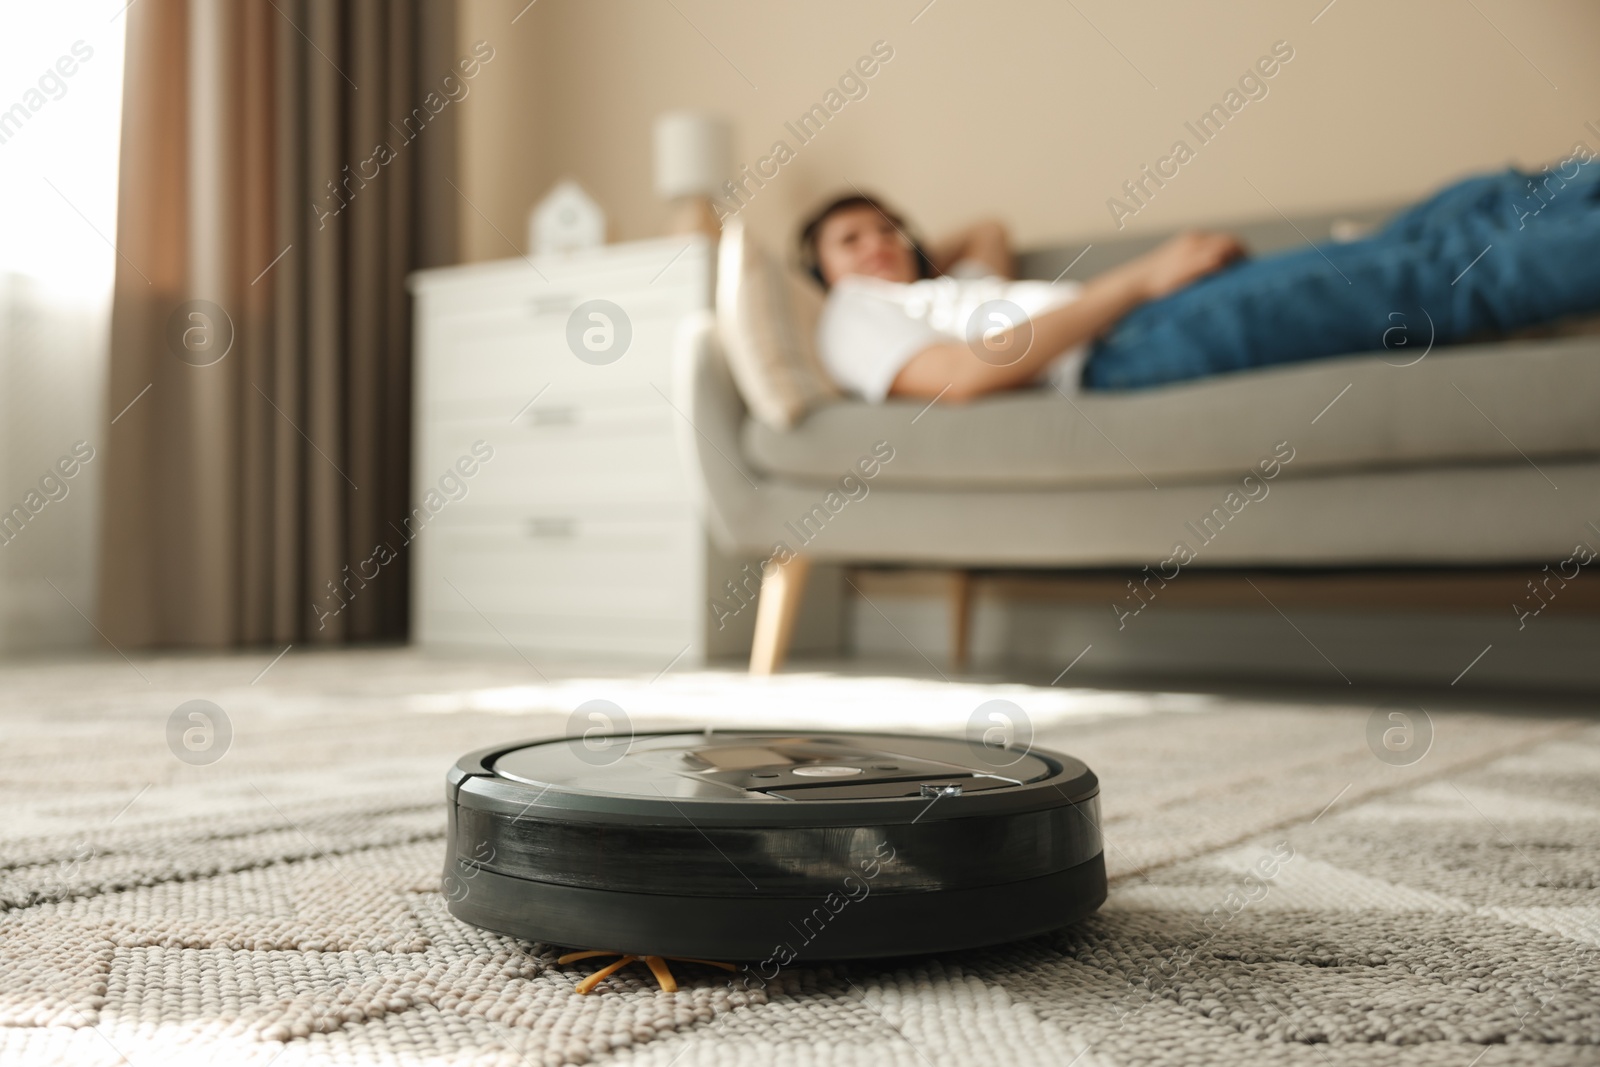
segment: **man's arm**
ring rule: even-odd
[[[1015,264],[1008,233],[1003,223],[998,220],[989,219],[980,221],[942,239],[930,243],[925,249],[937,269],[945,274],[958,262],[965,260],[976,261],[995,274],[1008,279],[1015,277]]]
[[[1077,300],[995,333],[979,343],[1000,354],[1013,345],[1026,348],[1016,360],[1000,366],[980,358],[967,341],[941,342],[920,351],[908,361],[891,384],[890,395],[928,398],[943,397],[956,402],[1031,383],[1058,354],[1100,335],[1140,304],[1161,297],[1221,268],[1244,253],[1242,244],[1229,234],[1184,233],[1150,252],[1087,282]]]

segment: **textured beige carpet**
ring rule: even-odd
[[[520,662],[482,664],[394,652],[302,655],[294,651],[257,678],[271,656],[0,668],[0,1062],[159,1063],[807,1064],[1405,1064],[1600,1063],[1600,729],[1593,719],[1307,704],[811,675],[760,681],[713,673],[542,681]],[[560,732],[574,706],[599,697],[622,705],[638,728],[679,724],[888,727],[960,734],[977,704],[998,696],[1024,709],[1043,744],[1081,756],[1101,775],[1112,896],[1098,917],[1056,936],[980,951],[872,964],[788,968],[764,988],[745,991],[714,971],[685,971],[680,993],[659,993],[643,972],[621,971],[589,998],[572,994],[587,967],[557,968],[551,950],[470,929],[447,916],[439,896],[445,768],[463,751],[499,741]],[[175,708],[194,698],[215,702],[232,725],[224,756],[187,748],[168,725]],[[1391,726],[1391,710],[1432,726],[1431,744],[1397,755],[1368,740]]]

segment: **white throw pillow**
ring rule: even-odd
[[[783,266],[753,239],[739,220],[730,220],[723,228],[718,255],[716,318],[719,336],[734,380],[748,408],[759,421],[778,429],[792,428],[811,408],[840,394],[823,369],[815,348],[815,335],[823,298],[812,283]]]

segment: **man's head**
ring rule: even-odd
[[[870,196],[854,194],[833,200],[813,216],[800,233],[801,260],[825,290],[850,273],[907,283],[936,274],[931,260],[908,236],[902,218]]]

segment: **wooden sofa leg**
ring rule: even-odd
[[[970,572],[962,570],[953,572],[949,599],[950,621],[951,626],[949,655],[952,668],[963,672],[967,667],[970,655],[970,635],[972,592],[972,581]]]
[[[758,601],[750,668],[750,674],[768,675],[776,672],[781,666],[788,652],[811,564],[809,557],[794,556],[785,563],[777,565],[773,573],[763,581]]]

